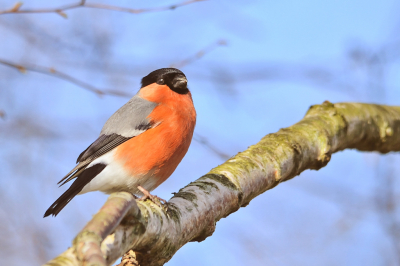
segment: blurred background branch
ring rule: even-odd
[[[7,10],[0,11],[0,16],[1,14],[22,13],[55,13],[60,15],[65,18],[67,18],[66,12],[65,14],[64,11],[72,9],[84,7],[88,8],[92,8],[110,10],[124,12],[135,14],[138,14],[150,12],[155,12],[171,10],[187,5],[197,2],[205,1],[207,0],[193,0],[187,1],[172,5],[163,7],[150,8],[144,9],[136,9],[107,5],[95,3],[89,3],[85,0],[83,0],[77,3],[63,6],[56,8],[29,9],[21,9],[23,2],[18,2],[11,8]]]
[[[116,90],[106,89],[99,89],[87,83],[77,79],[71,76],[59,71],[52,67],[46,67],[34,65],[25,65],[17,64],[4,60],[0,59],[0,64],[15,68],[22,73],[25,74],[27,70],[40,73],[58,78],[66,81],[85,89],[94,93],[99,96],[105,95],[109,95],[125,97],[132,97],[132,95],[128,95],[127,93]]]

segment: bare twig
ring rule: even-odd
[[[22,73],[26,73],[27,70],[59,78],[74,84],[83,88],[89,91],[93,92],[99,96],[106,95],[111,95],[123,97],[131,97],[132,95],[127,94],[127,93],[115,90],[102,90],[95,87],[87,83],[77,79],[62,72],[58,71],[52,67],[46,67],[35,65],[27,65],[17,64],[6,60],[0,59],[0,64],[15,68]]]
[[[202,145],[203,145],[206,147],[222,159],[225,160],[229,159],[230,157],[230,156],[223,152],[219,150],[209,142],[207,138],[196,133],[195,133],[193,137],[193,139]]]
[[[227,44],[228,43],[224,40],[218,40],[217,42],[213,43],[205,48],[199,51],[195,54],[181,61],[170,65],[170,67],[179,68],[181,68],[191,63],[196,60],[200,59],[201,58],[206,54],[212,51],[218,47],[221,46],[226,46]]]
[[[150,12],[158,12],[162,11],[173,10],[179,7],[191,4],[197,2],[206,1],[204,0],[191,0],[183,2],[173,5],[161,7],[140,9],[135,9],[108,5],[93,3],[88,3],[84,0],[77,3],[63,6],[56,8],[31,9],[20,9],[23,4],[22,2],[18,2],[11,8],[7,10],[1,11],[0,10],[0,14],[23,13],[56,13],[60,15],[65,18],[68,18],[64,11],[72,9],[84,7],[89,8],[103,9],[124,12],[135,14],[145,13]]]

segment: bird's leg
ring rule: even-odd
[[[167,201],[155,195],[151,195],[150,192],[145,189],[141,186],[139,185],[137,188],[145,195],[138,199],[141,201],[146,201],[144,200],[149,199],[153,202],[157,204],[155,201],[156,200],[157,200],[162,203],[165,204],[167,203]]]

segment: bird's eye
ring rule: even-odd
[[[164,85],[165,84],[164,79],[162,79],[162,78],[158,80],[157,83],[157,84],[162,85]]]

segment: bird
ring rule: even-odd
[[[76,195],[94,191],[99,191],[109,194],[115,192],[125,191],[137,196],[142,196],[139,200],[153,200],[159,197],[149,194],[172,174],[187,152],[191,142],[196,122],[196,114],[191,93],[188,88],[186,74],[175,68],[161,68],[150,73],[141,79],[141,88],[130,100],[113,114],[105,123],[98,138],[85,150],[78,156],[76,166],[64,177],[57,183],[61,186],[74,179],[72,184],[45,212],[44,217],[51,215],[56,216]]]

